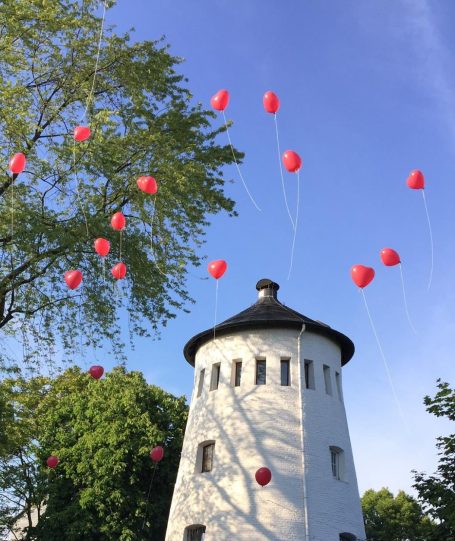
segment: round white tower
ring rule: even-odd
[[[194,386],[179,468],[169,518],[166,541],[350,541],[366,539],[342,393],[341,369],[352,357],[355,347],[349,338],[321,322],[312,320],[285,306],[277,300],[278,284],[264,278],[258,282],[259,299],[254,305],[217,326],[215,338],[213,328],[198,334],[186,344],[184,351],[187,361],[195,367]],[[263,488],[256,483],[255,471],[264,465],[272,471],[271,483]]]

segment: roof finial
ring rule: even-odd
[[[256,287],[258,291],[258,297],[259,299],[267,297],[271,297],[277,300],[277,292],[280,286],[276,283],[269,279],[262,279],[257,282]]]

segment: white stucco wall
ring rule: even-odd
[[[340,348],[323,337],[306,332],[302,335],[300,358],[314,360],[316,390],[307,390],[303,383],[304,371],[299,369],[298,354],[298,330],[273,329],[266,331],[249,331],[220,337],[203,345],[196,354],[194,387],[179,469],[169,519],[166,541],[184,541],[184,529],[191,524],[207,525],[205,541],[305,541],[304,486],[304,459],[305,454],[309,541],[338,541],[340,532],[349,532],[365,538],[344,406],[337,395],[334,371],[340,372]],[[196,462],[198,444],[208,440],[216,441],[212,472],[201,473]],[[342,481],[332,478],[329,445],[336,445],[345,451],[345,475]],[[280,358],[291,358],[291,387],[280,386]],[[267,385],[255,385],[256,358],[265,358],[267,362]],[[256,483],[254,473],[261,466],[269,467],[273,475],[271,483],[263,488]],[[219,362],[222,366],[218,390],[209,391],[212,365]],[[232,378],[232,363],[242,359],[242,386],[234,388]],[[325,393],[322,364],[330,365],[334,397]],[[196,397],[200,372],[204,367],[206,372],[202,396]],[[302,438],[302,418],[304,429]]]

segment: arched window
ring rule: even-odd
[[[185,530],[185,541],[203,541],[205,536],[206,529],[207,528],[203,525],[197,524],[199,525],[194,525],[188,526]]]
[[[339,480],[343,480],[344,476],[344,453],[342,449],[338,447],[334,446],[330,446],[331,470],[333,478]]]
[[[195,473],[204,473],[212,471],[213,467],[214,460],[215,440],[208,440],[199,444],[198,447],[196,456]]]
[[[357,541],[357,537],[355,535],[348,533],[344,532],[346,533],[341,533],[339,537],[339,541]]]

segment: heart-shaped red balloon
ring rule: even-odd
[[[280,106],[280,101],[277,95],[272,91],[268,91],[264,94],[263,99],[263,103],[265,111],[269,113],[276,113],[278,110]]]
[[[144,192],[152,195],[156,193],[157,191],[157,184],[156,179],[151,176],[142,176],[137,179],[137,184],[140,190]]]
[[[52,455],[48,457],[47,462],[48,467],[52,469],[55,469],[59,463],[59,458],[56,456]]]
[[[117,212],[112,216],[111,221],[111,225],[113,229],[120,231],[125,228],[126,224],[126,219],[124,215],[120,212]]]
[[[267,468],[266,467],[262,467],[257,470],[255,476],[257,483],[261,485],[261,486],[265,486],[266,485],[271,481],[272,475],[271,471]]]
[[[213,95],[210,101],[211,104],[214,109],[220,111],[224,111],[228,105],[229,103],[230,96],[228,91],[224,89],[222,89],[217,92],[217,93]]]
[[[102,366],[98,365],[94,365],[90,367],[89,372],[89,373],[93,379],[99,380],[102,377],[104,373],[104,369]]]
[[[423,173],[419,170],[413,170],[410,174],[407,179],[407,184],[409,188],[414,189],[424,189],[424,177]]]
[[[125,264],[122,262],[118,262],[111,270],[112,275],[117,279],[121,279],[125,278],[127,272],[127,268]]]
[[[69,288],[73,290],[77,288],[81,283],[83,278],[81,271],[77,270],[71,270],[66,272],[65,273],[64,278],[66,283]]]
[[[301,158],[296,152],[291,150],[288,150],[283,153],[282,160],[284,165],[288,172],[297,172],[301,168],[302,162]]]
[[[211,275],[213,277],[218,280],[219,278],[223,276],[227,268],[227,264],[226,261],[222,260],[214,260],[208,264],[208,271]]]
[[[373,268],[362,265],[354,265],[351,269],[351,277],[354,282],[359,288],[363,288],[367,286],[373,279],[375,275],[375,272]]]
[[[74,137],[75,141],[80,142],[84,141],[90,138],[91,134],[91,129],[87,126],[77,126],[74,130]]]
[[[11,158],[9,162],[9,166],[10,170],[13,174],[18,174],[22,172],[25,168],[26,164],[26,158],[24,154],[22,153],[15,153]]]
[[[390,248],[385,248],[381,250],[380,255],[382,261],[384,265],[389,266],[394,266],[400,263],[401,262],[399,254],[394,250]]]
[[[150,457],[152,461],[156,463],[161,461],[164,456],[164,451],[163,447],[159,446],[155,446],[150,453]]]
[[[101,257],[105,257],[109,254],[110,248],[110,243],[107,239],[103,238],[97,238],[94,242],[94,248],[97,254],[101,256]]]

